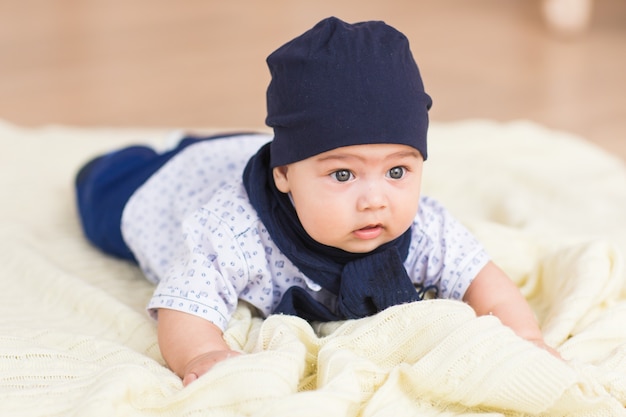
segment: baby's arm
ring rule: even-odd
[[[158,339],[161,352],[170,369],[182,378],[184,387],[192,382],[212,368],[216,363],[237,355],[240,353],[231,350],[224,340],[220,329],[208,320],[186,313],[169,309],[158,309]]]
[[[502,323],[508,326],[519,336],[547,350],[559,358],[561,356],[544,342],[543,336],[533,312],[525,299],[515,284],[507,277],[505,273],[492,262],[489,262],[479,273],[470,285],[463,298],[475,311],[478,316],[492,314],[499,318]]]

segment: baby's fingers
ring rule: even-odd
[[[220,351],[214,351],[203,354],[195,358],[186,366],[183,378],[183,386],[186,386],[196,380],[210,370],[214,365],[231,357],[239,355],[238,352],[227,350],[222,350]]]
[[[185,375],[182,381],[184,387],[185,386],[186,386],[197,379],[198,379],[198,375],[194,373],[189,373]]]

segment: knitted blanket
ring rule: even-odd
[[[466,304],[447,300],[432,300],[393,307],[370,318],[312,326],[299,318],[277,315],[261,321],[246,304],[240,305],[225,335],[229,345],[248,353],[222,363],[187,388],[165,366],[157,345],[156,326],[144,309],[153,289],[135,266],[102,255],[84,240],[78,224],[71,183],[78,167],[93,155],[133,142],[165,146],[168,132],[138,129],[84,129],[56,126],[28,130],[0,121],[0,416],[288,416],[626,416],[626,289],[622,257],[626,249],[626,168],[623,163],[580,138],[521,121],[504,124],[477,120],[431,125],[429,159],[425,166],[424,193],[439,199],[482,240],[494,259],[519,286],[535,310],[548,341],[564,356],[562,361],[516,336],[493,316],[477,318]]]

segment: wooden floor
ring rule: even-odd
[[[549,29],[542,18],[539,0],[389,0],[319,0],[307,2],[290,0],[185,0],[178,2],[162,0],[0,0],[0,118],[19,125],[34,126],[56,123],[86,126],[155,126],[173,128],[218,127],[258,127],[264,124],[265,89],[269,79],[264,58],[281,44],[304,31],[324,17],[334,15],[350,22],[380,18],[404,32],[409,38],[428,91],[435,101],[430,118],[439,121],[479,118],[502,120],[529,119],[551,127],[580,134],[626,159],[626,2],[622,0],[595,0],[590,29],[577,36],[564,36]]]

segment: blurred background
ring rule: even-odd
[[[501,121],[524,119],[583,136],[626,160],[626,0],[318,0],[314,1],[286,0],[179,0],[0,0],[0,119],[22,126],[61,124],[92,127],[237,128],[264,127],[265,90],[270,77],[265,64],[266,56],[285,42],[307,30],[324,17],[334,15],[347,21],[383,20],[408,35],[427,90],[435,100],[430,119],[437,121],[485,118]]]

